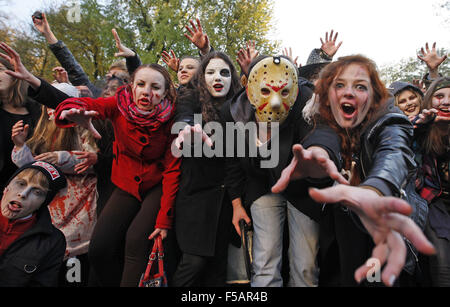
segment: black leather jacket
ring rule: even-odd
[[[366,128],[363,133],[361,139],[361,150],[359,154],[359,160],[363,177],[362,185],[374,186],[386,196],[395,196],[399,197],[401,194],[401,189],[405,187],[408,176],[415,174],[417,166],[414,160],[414,155],[411,146],[413,134],[413,127],[407,117],[402,114],[396,113],[387,113],[380,117]]]

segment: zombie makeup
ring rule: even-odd
[[[367,69],[358,64],[350,64],[334,79],[328,91],[331,110],[334,117],[339,126],[343,128],[353,128],[359,125],[365,118],[371,106],[373,98],[373,91],[369,75]]]
[[[185,58],[180,62],[177,74],[177,77],[180,84],[183,85],[187,84],[189,82],[196,72],[199,66],[200,65],[198,60],[191,58]]]
[[[140,110],[145,111],[150,111],[164,99],[166,93],[164,76],[159,72],[153,69],[149,68],[143,68],[136,73],[132,88],[134,98],[136,105]]]
[[[442,88],[434,92],[432,98],[432,107],[438,110],[438,116],[446,117],[450,117],[450,87],[445,87],[447,88]]]
[[[397,104],[401,111],[407,116],[414,116],[419,114],[420,110],[420,101],[419,97],[414,91],[410,90],[405,90],[398,94]]]
[[[255,109],[255,115],[258,122],[279,122],[280,124],[287,118],[290,111],[296,100],[298,93],[298,79],[296,67],[287,59],[280,57],[267,57],[255,64],[249,74],[247,85],[247,95],[250,102]]]
[[[231,87],[231,71],[229,65],[223,60],[219,58],[212,58],[209,62],[205,70],[205,81],[208,90],[211,95],[215,98],[220,98],[225,97],[228,93]]]
[[[30,175],[18,174],[8,185],[5,189],[3,195],[1,202],[1,214],[6,218],[11,220],[26,217],[38,209],[45,201],[47,194],[47,189],[34,181]]]

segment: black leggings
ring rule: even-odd
[[[162,193],[162,188],[161,184],[148,191],[143,199],[142,203],[130,194],[116,187],[100,216],[93,233],[88,254],[92,273],[100,286],[113,286],[134,287],[138,286],[140,276],[145,270],[149,253],[152,243],[148,238],[155,228],[156,220],[160,207],[160,200]]]

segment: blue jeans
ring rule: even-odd
[[[281,194],[266,194],[255,201],[251,206],[252,223],[254,228],[253,241],[253,259],[252,268],[254,273],[251,280],[251,287],[283,287],[283,282],[281,274],[284,224],[287,216],[289,234],[289,248],[288,252],[290,272],[288,286],[297,287],[304,287],[317,286],[319,271],[316,260],[318,249],[319,225],[290,204]]]

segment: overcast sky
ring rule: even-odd
[[[445,17],[449,20],[449,11],[437,11],[437,2],[442,4],[443,0],[314,0],[275,0],[275,27],[271,36],[281,41],[283,47],[292,47],[293,54],[299,57],[299,62],[305,64],[311,49],[320,47],[320,37],[325,38],[325,33],[332,29],[339,32],[338,41],[343,41],[341,48],[337,53],[337,57],[350,54],[361,53],[376,61],[379,66],[393,63],[401,59],[417,55],[415,51],[427,43],[437,41],[437,48],[444,47],[450,50],[450,25],[445,23]],[[10,5],[1,7],[0,10],[14,15],[23,23],[27,21],[35,10],[41,8],[43,4],[69,2],[58,0],[9,0]]]

